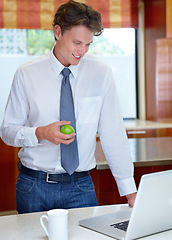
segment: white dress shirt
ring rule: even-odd
[[[79,166],[76,171],[86,171],[95,168],[96,162],[94,154],[96,145],[96,134],[99,133],[103,150],[110,168],[116,180],[119,190],[121,196],[136,192],[136,189],[133,177],[133,164],[131,158],[125,130],[119,106],[114,79],[111,69],[106,65],[93,56],[86,55],[77,66],[70,66],[71,73],[70,76],[70,81],[73,93],[76,119],[76,135],[78,143],[79,155]],[[36,128],[40,126],[44,126],[59,120],[60,93],[62,78],[61,72],[64,67],[55,57],[52,51],[51,52],[21,66],[16,72],[12,85],[1,129],[1,137],[6,144],[18,147],[22,147],[19,153],[19,157],[24,165],[30,168],[43,171],[61,173],[65,170],[61,167],[60,150],[60,145],[56,145],[46,140],[38,141],[35,132]]]

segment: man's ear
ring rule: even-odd
[[[59,25],[55,25],[54,28],[54,36],[56,40],[59,40],[62,34],[62,31],[60,26]]]

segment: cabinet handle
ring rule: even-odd
[[[127,131],[127,134],[146,134],[146,131]]]

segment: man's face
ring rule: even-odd
[[[89,47],[93,40],[93,33],[86,27],[82,25],[75,26],[73,27],[69,30],[67,30],[62,34],[60,26],[56,25],[54,29],[54,35],[57,39],[55,48],[54,49],[54,54],[59,61],[66,67],[68,67],[71,65],[76,65],[79,63],[81,59],[86,53],[89,49]]]

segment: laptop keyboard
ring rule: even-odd
[[[121,230],[126,231],[129,223],[129,220],[126,221],[122,222],[120,222],[115,224],[111,224],[110,226]]]

